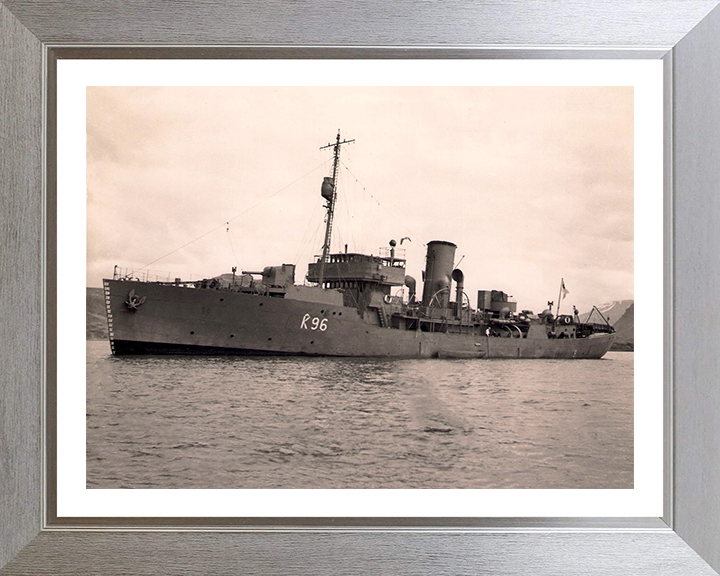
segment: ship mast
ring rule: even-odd
[[[319,270],[319,286],[322,287],[324,281],[325,265],[329,255],[331,239],[334,212],[337,196],[337,174],[339,162],[340,147],[344,144],[353,143],[355,139],[340,141],[340,129],[338,132],[335,144],[329,144],[320,148],[320,150],[333,147],[334,151],[332,174],[331,180],[326,178],[323,187],[322,195],[329,201],[326,207],[327,211],[325,236]],[[325,184],[330,180],[331,189],[326,196]]]

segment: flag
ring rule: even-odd
[[[562,299],[564,299],[569,292],[569,290],[567,290],[564,283],[564,279],[562,280],[561,281],[561,289]]]

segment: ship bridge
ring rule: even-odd
[[[352,288],[360,284],[370,283],[388,287],[405,285],[405,259],[392,256],[378,256],[353,253],[330,254],[324,266],[323,285],[328,288]],[[312,282],[320,282],[321,258],[315,263],[311,263],[308,268],[307,281]]]

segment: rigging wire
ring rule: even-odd
[[[240,242],[238,242],[234,234],[234,231],[229,226],[229,230],[233,240],[235,241],[235,243],[238,247],[239,250],[241,247],[241,246]],[[235,263],[239,265],[239,261]]]
[[[231,237],[231,247],[233,246],[233,242],[237,246],[238,250],[242,253],[242,246],[235,236],[232,227],[228,225],[227,229]],[[233,248],[233,254],[235,257],[236,261],[235,263],[238,268],[240,267],[240,263],[238,258]]]
[[[398,218],[398,216],[385,206],[371,193],[366,188],[344,162],[340,161],[341,164],[356,181],[360,186],[370,197],[377,205],[381,207],[389,213],[393,218],[397,218],[401,223],[403,220],[402,218]],[[423,246],[427,246],[426,244],[418,240],[418,236],[412,232],[409,228],[403,224],[400,225],[416,240]]]
[[[317,227],[317,222],[316,218],[318,211],[322,204],[322,202],[318,199],[310,219],[308,220],[308,224],[302,237],[297,251],[294,260],[294,264],[297,266],[301,256],[302,252],[304,251],[310,236],[313,223],[316,223]]]
[[[323,222],[318,222],[312,237],[308,245],[313,246],[319,246],[317,252],[319,252],[318,256],[322,255],[322,245],[320,245],[319,239],[325,235],[320,233],[323,228]],[[315,252],[315,250],[312,251]]]
[[[287,189],[325,165],[329,162],[326,160],[319,165],[269,196],[262,199],[242,212],[233,217],[192,240],[156,259],[138,269],[138,270],[142,270],[197,241],[212,233],[249,212],[261,204]]]
[[[353,250],[357,250],[357,244],[354,233],[353,219],[350,212],[349,194],[343,195],[346,212],[348,220],[348,229],[350,234],[350,238],[352,242]],[[344,182],[344,178],[341,172],[341,177]],[[344,187],[344,189],[349,190],[349,187]]]
[[[235,251],[232,240],[233,240],[232,231],[229,225],[226,229],[228,239],[235,261],[235,265],[237,266],[239,265],[239,261],[235,252]]]
[[[299,261],[301,253],[305,250],[307,246],[316,245],[320,231],[322,227],[323,222],[319,221],[316,225],[315,229],[312,236],[308,237],[308,241],[302,246],[298,253],[295,263],[296,267]],[[314,259],[315,255],[313,252],[308,260]]]
[[[346,232],[351,230],[351,225],[349,221],[346,225],[342,225],[341,218],[342,214],[336,211],[336,225],[335,230],[337,231],[337,235],[335,239],[335,244],[337,245],[339,239],[339,247],[337,248],[337,252],[342,252],[342,246],[349,241],[346,236]],[[347,189],[344,184],[344,180],[342,172],[338,171],[338,181],[337,185],[338,189],[343,191],[343,194],[338,193],[337,198],[338,205],[336,209],[340,209],[340,204],[347,206]]]

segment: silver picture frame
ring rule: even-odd
[[[720,569],[720,395],[718,386],[720,341],[713,328],[720,317],[714,299],[720,291],[720,265],[716,257],[720,228],[715,224],[720,180],[720,13],[719,0],[583,1],[461,0],[457,3],[423,2],[313,2],[298,4],[250,0],[182,2],[128,0],[0,0],[0,309],[0,574],[404,574],[558,574],[713,575]],[[58,59],[79,57],[306,58],[646,58],[663,60],[665,75],[665,281],[664,290],[665,421],[664,512],[662,518],[541,518],[467,519],[446,518],[182,519],[63,519],[55,515],[54,476],[55,423],[52,346],[55,335],[53,279],[54,261],[54,65]]]

